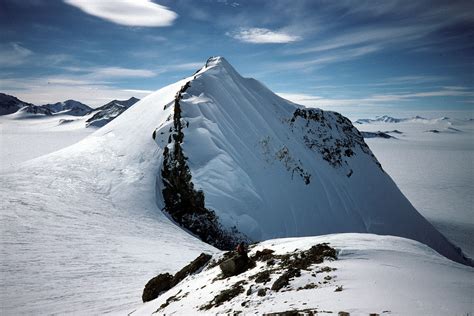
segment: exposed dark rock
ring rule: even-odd
[[[255,282],[258,283],[263,283],[265,284],[271,280],[270,275],[270,271],[268,270],[264,270],[250,277],[250,279],[255,279]]]
[[[168,273],[160,274],[152,279],[146,284],[143,292],[142,297],[143,302],[147,302],[156,298],[162,293],[169,290],[183,280],[187,276],[196,272],[205,266],[207,262],[211,259],[211,255],[202,253],[198,257],[179,271],[173,276]]]
[[[241,241],[249,241],[246,237],[237,231],[235,227],[229,231],[222,228],[214,211],[205,207],[205,197],[202,191],[195,190],[190,170],[186,162],[187,158],[185,156],[181,145],[184,139],[183,126],[181,118],[181,109],[179,101],[182,99],[182,94],[191,86],[189,81],[176,94],[174,103],[173,126],[170,136],[169,143],[172,143],[170,147],[165,147],[163,153],[163,167],[161,173],[164,185],[164,188],[162,192],[165,204],[165,211],[170,214],[175,221],[205,242],[210,244],[220,249],[232,249]]]
[[[298,290],[313,289],[318,287],[317,284],[313,283],[308,283],[310,284],[307,284],[303,287],[298,288]]]
[[[277,312],[266,313],[262,315],[264,316],[312,316],[318,315],[318,310],[315,308],[308,308],[310,309],[306,309],[296,310],[297,309],[292,310]],[[326,313],[330,313],[332,312],[324,311],[320,311]]]
[[[96,113],[86,121],[86,127],[94,126],[95,127],[101,127],[107,124],[116,118],[129,108],[139,101],[139,99],[133,97],[127,100],[114,100],[100,107],[93,110]]]
[[[300,160],[295,160],[290,153],[289,149],[284,145],[275,155],[278,160],[282,162],[282,163],[289,172],[291,172],[292,180],[295,174],[295,173],[301,177],[306,185],[310,184],[311,175],[309,172],[305,171]]]
[[[301,273],[300,269],[294,268],[290,268],[280,276],[273,284],[271,288],[271,290],[276,291],[278,291],[284,287],[289,285],[289,281],[295,277],[300,277]]]
[[[364,138],[383,138],[385,139],[396,138],[392,136],[385,132],[378,131],[376,132],[363,132],[365,131],[361,132],[361,133]]]
[[[26,106],[34,106],[33,104],[22,101],[17,98],[13,96],[2,93],[0,93],[0,115],[6,115],[11,114],[16,112],[20,109]]]
[[[228,277],[240,274],[255,266],[255,264],[251,259],[244,255],[237,255],[227,260],[222,262],[219,266],[222,272],[224,277]]]
[[[262,297],[266,295],[266,288],[261,288],[257,291],[257,295]]]
[[[236,283],[230,288],[222,291],[217,295],[215,296],[213,300],[209,303],[200,307],[200,310],[207,310],[214,307],[217,307],[228,301],[232,300],[234,298],[245,291],[244,287],[241,285],[245,284],[245,281],[240,281]]]
[[[261,251],[257,251],[253,257],[252,255],[252,259],[258,261],[266,261],[273,258],[273,256],[274,250],[268,249],[264,249]]]
[[[164,273],[157,276],[148,281],[148,282],[145,286],[142,296],[142,301],[147,302],[152,300],[156,298],[162,293],[168,291],[172,286],[172,282],[173,276],[168,273]]]
[[[28,105],[19,110],[27,113],[36,114],[40,114],[48,116],[52,116],[53,114],[49,109],[34,105]]]
[[[172,286],[174,286],[184,279],[186,277],[191,274],[195,273],[205,266],[209,261],[212,257],[211,255],[203,253],[201,253],[198,257],[189,264],[176,273],[173,278],[172,282]]]
[[[365,153],[372,157],[372,160],[381,168],[380,164],[370,150],[361,134],[352,124],[350,120],[338,113],[316,109],[296,109],[289,121],[291,128],[300,128],[304,135],[302,140],[308,148],[321,154],[323,159],[335,168],[339,168],[343,167],[348,169],[349,164],[347,159],[355,155],[354,148],[358,147]],[[339,133],[335,134],[331,131],[336,129]],[[348,174],[349,170],[345,173]]]
[[[233,251],[229,251],[227,252],[226,252],[217,260],[212,259],[207,266],[207,269],[211,269],[219,265],[223,262],[229,259],[235,255],[235,252]]]

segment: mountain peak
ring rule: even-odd
[[[229,74],[238,75],[236,76],[241,77],[240,75],[233,67],[224,57],[220,56],[212,56],[207,59],[205,66],[198,72],[204,71],[208,71],[214,68],[214,72],[211,73],[215,74],[225,72]]]
[[[206,62],[206,67],[219,66],[223,66],[230,65],[226,59],[224,57],[220,56],[210,56]]]

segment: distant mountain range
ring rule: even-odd
[[[132,96],[129,100],[114,100],[100,107],[94,109],[85,104],[75,100],[68,100],[51,104],[40,105],[40,106],[25,102],[13,96],[2,93],[0,93],[0,115],[7,115],[16,113],[47,116],[60,115],[67,115],[81,117],[92,115],[86,119],[85,127],[102,127],[114,119],[137,102],[140,100]]]
[[[83,116],[90,113],[95,110],[79,101],[71,100],[66,100],[68,101],[53,103],[55,104],[48,104],[40,106],[42,108],[48,109],[54,114],[63,114],[75,116]]]
[[[24,107],[29,107],[34,106],[33,104],[22,101],[17,98],[13,96],[1,93],[0,94],[0,115],[6,115],[14,113]]]
[[[443,117],[434,119],[430,119],[419,116],[415,116],[410,118],[395,118],[390,116],[384,115],[382,116],[378,116],[374,119],[369,119],[365,118],[356,120],[354,123],[357,124],[383,123],[393,123],[410,122],[429,123],[433,123],[442,121],[446,121],[451,120],[447,117]]]
[[[86,121],[86,126],[88,127],[90,126],[101,127],[105,125],[114,119],[121,114],[127,109],[140,100],[132,96],[130,99],[121,101],[122,100],[114,100],[96,109],[96,113]]]

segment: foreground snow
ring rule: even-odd
[[[11,164],[11,168],[2,172],[0,179],[0,220],[1,226],[0,245],[0,272],[2,279],[0,294],[0,305],[4,314],[35,314],[76,313],[80,314],[123,313],[138,305],[144,284],[157,273],[177,270],[201,253],[217,251],[193,237],[171,222],[160,210],[163,203],[159,188],[162,180],[157,181],[161,166],[162,150],[152,138],[153,132],[173,114],[173,102],[176,93],[191,77],[159,90],[140,101],[113,121],[76,144],[54,153],[19,164]],[[290,234],[310,234],[311,226],[303,215],[298,216],[299,208],[289,207],[281,226],[265,228],[273,236],[284,236]],[[218,171],[230,172],[236,166],[248,172],[255,171],[255,179],[263,182],[261,163],[255,166],[226,164],[222,157],[231,153],[234,157],[242,153],[218,151],[222,147],[209,146],[200,148],[217,150]],[[291,181],[291,175],[280,162],[268,165],[266,171],[276,171],[278,181]],[[396,219],[399,210],[395,209],[391,217],[372,218],[367,222],[372,227],[390,226]],[[191,121],[190,127],[196,138],[209,132],[215,135],[219,131],[210,127],[213,123],[207,121],[200,128]],[[440,249],[453,249],[434,229],[428,228],[427,232],[412,232],[441,242]],[[195,98],[196,108],[206,112],[206,119],[210,119],[214,104],[204,104],[205,98]],[[321,210],[332,203],[348,201],[344,195],[336,200],[322,196]],[[317,184],[328,196],[342,194],[334,187]],[[200,171],[205,160],[189,158],[194,172]],[[329,180],[332,175],[319,164],[318,179]],[[35,142],[28,136],[33,134],[35,124],[32,120],[32,125],[23,136],[31,145]],[[296,178],[291,185],[294,192],[306,185]],[[386,204],[381,200],[371,207],[373,211],[386,209]],[[321,222],[316,215],[314,221],[321,229],[334,221]],[[57,128],[69,129],[82,122],[68,122]],[[342,213],[338,215],[341,224],[348,216],[354,218],[358,215]],[[410,213],[419,220],[405,222],[403,226],[423,222],[419,215]],[[202,173],[196,176],[203,188],[207,177]],[[275,223],[275,214],[269,209],[266,215]],[[385,177],[380,182],[395,187],[389,178]],[[402,205],[410,204],[397,190]],[[261,85],[250,80],[251,86],[263,89]],[[208,188],[220,189],[216,183],[209,183]],[[262,201],[272,201],[271,196],[262,196]],[[305,155],[304,161],[310,163],[312,155]],[[368,200],[357,200],[364,205],[373,197],[367,196]],[[226,204],[214,198],[215,206]],[[219,111],[233,127],[235,123]],[[52,136],[50,144],[60,147]],[[296,222],[302,223],[306,230],[300,230]],[[275,97],[274,102],[289,103]],[[193,99],[187,98],[191,111]],[[306,196],[307,201],[313,202],[312,196]],[[12,140],[7,146],[17,146]],[[190,142],[184,145],[191,151]],[[255,186],[247,186],[250,193]],[[330,220],[334,214],[325,214]],[[361,160],[362,165],[372,163]],[[5,137],[2,131],[2,148]],[[350,224],[345,229],[355,229]],[[246,210],[253,210],[252,203]],[[229,193],[229,187],[221,186]],[[248,143],[250,148],[256,144]],[[221,138],[210,139],[214,142]]]
[[[396,237],[365,234],[336,234],[323,236],[269,240],[258,244],[250,253],[266,248],[275,250],[276,254],[290,253],[296,250],[304,250],[320,243],[327,243],[338,250],[338,261],[328,261],[312,266],[309,272],[302,271],[302,275],[294,279],[286,290],[277,292],[269,290],[276,277],[266,284],[255,282],[248,278],[266,267],[264,263],[258,263],[257,267],[242,274],[228,279],[214,281],[221,271],[218,267],[190,276],[175,287],[137,310],[133,315],[151,315],[167,301],[171,301],[168,306],[159,310],[158,314],[174,314],[225,313],[238,312],[259,314],[295,310],[317,310],[322,314],[331,313],[336,314],[340,311],[348,312],[352,315],[366,315],[372,313],[395,315],[466,315],[474,312],[472,301],[474,269],[453,262],[441,256],[428,247],[415,241]],[[202,311],[200,307],[207,304],[219,293],[241,280],[246,280],[245,292],[218,307]],[[267,294],[262,297],[257,295],[257,288],[267,288]],[[310,274],[328,266],[333,270],[328,272],[319,272],[314,276]],[[318,284],[316,288],[296,290],[310,283]],[[247,289],[251,287],[255,288],[250,295],[246,294]],[[167,300],[173,296],[182,297],[175,301]],[[342,291],[334,292],[338,286],[342,286]]]
[[[203,251],[212,252],[216,250],[187,233],[170,221],[157,207],[155,197],[155,182],[159,167],[160,152],[151,136],[156,119],[165,119],[167,114],[163,112],[163,104],[144,103],[142,107],[127,115],[128,111],[105,127],[76,144],[51,154],[25,162],[2,174],[0,181],[0,220],[1,226],[0,245],[0,271],[2,285],[0,289],[0,304],[2,312],[8,315],[69,314],[74,313],[83,314],[122,313],[141,302],[141,294],[144,284],[159,271],[175,271]],[[181,82],[157,93],[172,99]],[[141,118],[143,124],[135,124]],[[123,116],[122,122],[114,123]]]

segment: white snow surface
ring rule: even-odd
[[[81,117],[66,115],[62,115],[46,116],[20,111],[13,114],[0,116],[0,170],[10,170],[22,162],[48,154],[78,142],[96,130],[94,129],[85,129],[85,122],[89,116]]]
[[[169,123],[168,119],[173,113],[174,95],[186,82],[193,80],[182,102],[183,120],[188,121],[183,146],[196,186],[204,190],[207,206],[215,210],[225,225],[234,224],[254,238],[266,238],[342,232],[370,232],[399,235],[423,241],[450,258],[460,259],[452,245],[415,211],[387,174],[383,173],[368,156],[358,152],[350,162],[354,173],[351,178],[330,166],[313,152],[304,149],[299,139],[302,135],[292,133],[281,119],[290,116],[297,106],[276,96],[255,80],[242,78],[222,59],[217,58],[197,74],[161,89],[143,99],[110,123],[74,145],[38,158],[9,166],[0,176],[0,214],[1,232],[0,239],[1,311],[5,314],[83,314],[124,313],[139,304],[144,284],[157,273],[176,271],[204,251],[214,253],[215,249],[191,236],[173,223],[161,211],[162,203],[160,171],[163,147],[152,140],[153,131]],[[300,177],[292,175],[274,155],[285,144],[295,159],[284,162],[298,162],[312,173],[311,183],[306,186]],[[2,120],[2,148],[5,140],[6,122]],[[65,123],[62,128],[74,127]]]
[[[373,123],[356,125],[361,131],[388,131],[399,130],[402,134],[390,133],[395,139],[370,139],[366,141],[383,166],[417,210],[448,238],[463,249],[468,256],[474,257],[474,204],[472,192],[474,192],[474,121],[467,117],[443,117],[413,120],[396,118],[402,122],[396,123]],[[439,133],[428,132],[436,129]]]
[[[299,106],[279,97],[256,80],[241,77],[225,59],[218,57],[211,60],[194,76],[190,86],[182,96],[180,103],[184,128],[184,141],[182,146],[196,187],[204,191],[206,207],[214,210],[226,227],[234,226],[255,241],[279,237],[304,236],[343,232],[365,232],[406,237],[425,243],[449,258],[463,262],[464,260],[454,246],[417,212],[388,175],[377,166],[373,159],[358,147],[354,148],[355,155],[349,159],[348,166],[333,168],[320,154],[309,149],[303,141],[309,128],[316,129],[314,125],[306,125],[304,121],[296,120],[294,128],[290,128],[289,121]],[[162,147],[167,145],[170,120],[159,126],[157,144]],[[325,116],[332,127],[324,127],[334,139],[342,136],[341,131],[335,129],[335,117],[332,112],[325,112]],[[307,186],[301,177],[291,169],[296,166],[311,174],[311,181]],[[281,152],[285,147],[288,154],[281,159]],[[347,177],[347,169],[353,169],[352,177]]]
[[[229,314],[240,311],[244,314],[279,312],[293,310],[316,309],[319,315],[336,315],[341,311],[348,312],[352,315],[367,315],[371,313],[382,315],[471,315],[474,311],[472,295],[474,291],[474,269],[448,260],[423,244],[403,238],[368,234],[335,234],[323,236],[269,240],[259,244],[251,251],[250,255],[265,248],[274,250],[276,254],[285,254],[308,249],[312,246],[321,243],[327,243],[338,251],[338,260],[328,261],[311,266],[309,271],[301,271],[301,276],[293,279],[286,291],[277,292],[269,290],[278,276],[273,276],[269,282],[258,284],[248,278],[265,268],[266,264],[258,261],[256,268],[223,280],[214,280],[221,272],[218,266],[188,277],[176,286],[153,301],[146,303],[132,315],[151,315],[172,296],[181,297],[176,301],[171,301],[168,306],[154,314],[165,315]],[[241,280],[246,280],[245,291],[232,300],[208,310],[200,310],[200,307],[212,301],[216,295]],[[313,276],[311,272],[317,271],[324,266],[338,269],[330,272],[320,272]],[[310,283],[319,285],[316,289],[295,290]],[[267,288],[267,294],[263,297],[258,296],[257,291],[261,288]],[[342,286],[342,292],[335,292],[336,286]],[[252,286],[252,294],[246,295],[247,290]],[[332,277],[330,281],[324,283],[326,276]]]
[[[142,289],[148,280],[160,272],[174,272],[193,259],[203,251],[212,252],[216,250],[187,233],[170,221],[157,207],[155,199],[155,185],[161,151],[153,141],[151,135],[157,123],[165,119],[169,112],[162,111],[164,104],[172,98],[183,82],[179,82],[158,91],[128,111],[103,128],[76,144],[51,154],[17,165],[15,169],[3,173],[0,180],[1,218],[0,274],[2,278],[0,292],[0,303],[2,314],[10,315],[67,314],[75,313],[80,314],[124,313],[141,302]]]

